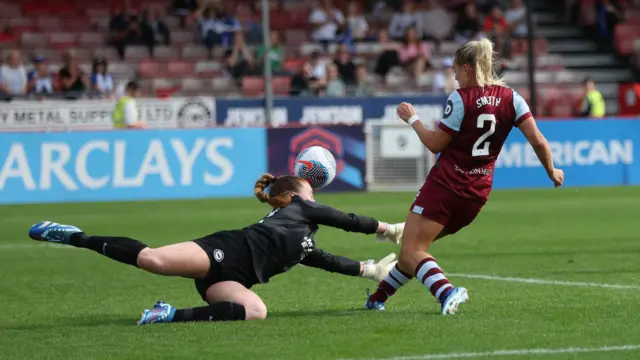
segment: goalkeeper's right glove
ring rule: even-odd
[[[392,242],[395,244],[399,244],[402,240],[404,229],[405,224],[403,221],[402,223],[392,224],[387,224],[387,228],[385,232],[376,234],[376,240],[380,242],[387,241],[387,240]]]

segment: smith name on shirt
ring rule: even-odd
[[[501,102],[501,98],[494,96],[484,96],[482,97],[481,97],[476,100],[477,108],[479,108],[485,105],[491,105],[496,107],[499,106],[500,102]]]

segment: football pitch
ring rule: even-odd
[[[377,286],[370,280],[342,276],[300,266],[254,289],[269,307],[268,320],[253,322],[170,324],[135,327],[139,312],[159,298],[178,307],[203,306],[191,280],[156,276],[109,260],[87,250],[52,246],[27,239],[28,226],[42,219],[74,224],[91,234],[130,236],[155,246],[188,240],[223,229],[243,227],[262,218],[269,210],[254,199],[0,206],[0,359],[383,359],[387,360],[434,359],[640,359],[640,188],[568,189],[496,192],[475,223],[458,234],[435,243],[432,252],[455,286],[468,287],[471,299],[457,315],[442,317],[432,297],[415,279],[388,302],[386,312],[364,311],[365,289]],[[346,211],[370,215],[389,222],[403,222],[415,193],[318,194],[317,200]],[[377,244],[374,238],[323,227],[316,236],[317,246],[334,253],[361,259],[378,259],[400,248],[390,244]]]

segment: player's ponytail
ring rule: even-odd
[[[297,177],[286,175],[288,176],[275,177],[271,174],[265,173],[256,182],[254,188],[254,194],[259,201],[263,203],[267,203],[274,208],[283,208],[291,203],[292,193],[296,192],[300,189],[301,183],[300,184],[301,179]],[[270,187],[268,194],[265,190]]]
[[[256,197],[260,202],[264,203],[269,201],[269,194],[266,193],[265,190],[268,187],[274,182],[276,178],[270,174],[266,173],[261,176],[261,178],[256,181],[254,188],[254,193]]]
[[[456,51],[454,60],[457,65],[462,65],[467,64],[472,66],[474,70],[478,86],[486,86],[491,85],[506,86],[506,84],[502,78],[498,77],[494,70],[494,57],[493,44],[487,38],[476,41],[470,41],[461,47]]]

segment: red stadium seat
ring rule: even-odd
[[[189,76],[194,74],[194,67],[193,63],[188,62],[184,61],[172,61],[168,63],[167,68],[168,75],[174,77],[180,77]]]
[[[78,42],[78,35],[71,33],[52,33],[50,36],[50,43],[54,48],[62,49],[76,46]]]
[[[154,78],[165,74],[166,68],[163,64],[151,61],[144,61],[140,63],[139,71],[141,77],[146,78]]]
[[[242,79],[242,91],[243,95],[248,96],[257,96],[263,94],[264,90],[264,80],[262,77],[254,76],[247,76]]]
[[[289,77],[285,76],[277,76],[272,78],[272,86],[274,94],[279,95],[288,95],[290,91],[291,85],[291,80]]]

